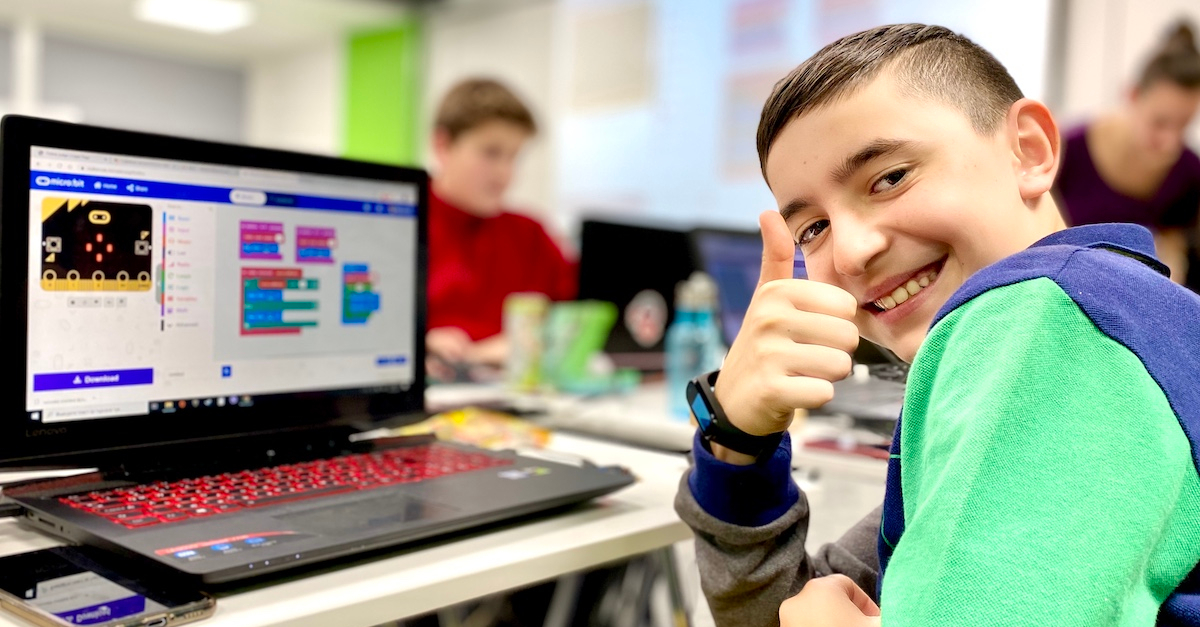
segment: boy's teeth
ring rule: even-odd
[[[874,304],[881,309],[886,310],[890,310],[903,303],[913,296],[937,278],[937,271],[933,271],[916,279],[911,279],[905,284],[897,288],[890,294],[874,301]]]

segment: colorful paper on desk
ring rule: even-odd
[[[868,445],[855,442],[846,442],[835,439],[819,439],[806,441],[803,446],[807,449],[813,449],[846,453],[885,460],[890,459],[890,451],[885,445]]]
[[[485,449],[496,450],[518,448],[543,448],[548,444],[551,434],[548,429],[532,424],[513,415],[480,408],[469,407],[438,414],[418,423],[394,429],[393,435],[401,436],[433,433],[439,440],[459,442]]]

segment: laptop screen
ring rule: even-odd
[[[376,393],[409,390],[417,378],[418,270],[418,183],[411,183],[33,145],[29,149],[28,339],[25,407],[29,420],[47,425],[138,416],[174,421],[233,412],[282,395],[328,391]]]

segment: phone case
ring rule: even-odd
[[[122,619],[101,623],[90,623],[95,627],[166,627],[191,623],[211,616],[216,611],[216,599],[204,594],[203,598],[192,603],[137,618]],[[3,590],[0,590],[0,610],[6,611],[40,627],[76,627],[74,624],[29,604]]]

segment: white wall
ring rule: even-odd
[[[1178,17],[1185,16],[1192,20],[1194,27],[1200,28],[1200,3],[1196,0],[1068,0],[1066,60],[1064,75],[1064,100],[1058,116],[1067,124],[1079,122],[1118,105],[1168,28]],[[1192,149],[1200,149],[1200,122],[1190,128],[1189,138]]]
[[[669,213],[681,220],[718,221],[731,214],[736,223],[746,222],[771,199],[750,178],[714,192],[709,188],[718,177],[712,154],[729,149],[717,141],[720,133],[714,122],[725,104],[713,75],[731,68],[721,57],[729,34],[709,24],[728,15],[732,1],[644,0],[652,9],[652,23],[659,27],[648,61],[656,84],[647,104],[582,111],[571,110],[573,27],[578,12],[606,6],[636,4],[638,0],[549,0],[539,3],[512,3],[490,10],[476,7],[432,15],[429,28],[427,113],[452,79],[468,72],[485,71],[512,83],[532,105],[546,128],[519,175],[514,201],[537,210],[569,232],[580,213],[592,206],[633,215]],[[1183,14],[1200,26],[1200,3],[1196,0],[1021,0],[1000,10],[992,2],[959,3],[948,0],[877,2],[879,20],[912,19],[946,23],[976,39],[1010,67],[1028,96],[1050,98],[1064,128],[1115,106],[1170,23]],[[1049,42],[1052,1],[1065,3],[1064,42]],[[790,0],[787,15],[800,27],[812,21],[813,1]],[[691,134],[675,128],[681,115],[708,118],[707,126],[693,125]],[[793,40],[791,64],[810,54],[815,44]],[[661,157],[663,146],[681,151],[688,161],[673,163]],[[1041,62],[1054,62],[1052,46],[1061,44],[1060,68],[1045,68]],[[1199,122],[1189,131],[1192,147],[1200,148]],[[671,95],[671,89],[692,93],[691,98]]]
[[[303,47],[253,59],[240,66],[217,65],[193,60],[175,59],[56,34],[37,33],[40,43],[38,104],[44,114],[69,110],[69,118],[87,123],[332,155],[340,154],[343,146],[345,43],[341,36],[306,43]],[[6,102],[13,94],[13,31],[10,24],[0,26],[0,102]]]
[[[343,148],[344,87],[346,59],[346,45],[341,37],[311,43],[303,49],[250,61],[246,69],[245,109],[246,113],[245,142],[261,146],[333,155],[340,154]]]
[[[438,101],[453,83],[468,76],[484,75],[503,81],[519,95],[531,109],[539,126],[539,132],[523,154],[508,200],[512,208],[552,223],[557,222],[556,174],[554,149],[557,130],[557,113],[553,104],[554,29],[557,2],[547,1],[509,3],[470,2],[430,8],[426,25],[426,67],[423,135],[428,139]],[[426,141],[426,166],[433,168]]]
[[[640,99],[615,99],[604,106],[580,106],[570,99],[559,99],[558,192],[561,209],[568,217],[609,214],[687,225],[704,224],[754,230],[758,212],[777,206],[759,172],[755,143],[756,126],[763,102],[776,81],[831,40],[879,24],[910,22],[940,23],[973,39],[1003,62],[1027,95],[1043,96],[1052,0],[1008,0],[1001,10],[992,0],[861,0],[851,3],[814,2],[803,0],[705,0],[560,0],[566,40],[554,56],[562,68],[557,75],[570,93],[575,82],[596,80],[593,74],[579,69],[596,66],[596,60],[574,58],[584,54],[627,60],[622,52],[635,45],[625,34],[638,28],[612,29],[608,50],[575,45],[582,32],[588,42],[617,15],[636,23],[639,4],[649,10],[651,25],[643,42],[643,73],[653,82]],[[635,91],[626,86],[612,86],[614,94]]]
[[[839,16],[834,22],[818,14],[817,3],[804,0],[777,1],[784,42],[768,52],[735,50],[734,12],[750,3],[731,0],[555,0],[498,3],[458,0],[428,10],[425,114],[431,116],[442,93],[455,80],[469,74],[487,74],[508,82],[529,102],[544,129],[525,157],[510,197],[513,205],[539,215],[565,233],[573,233],[581,216],[605,213],[677,224],[720,224],[754,229],[754,215],[775,205],[753,160],[753,133],[765,88],[834,35],[893,20],[944,23],[976,39],[1005,62],[1029,96],[1041,97],[1045,86],[1051,0],[1011,0],[1000,16],[988,0],[962,3],[955,0],[866,1],[867,14]],[[602,79],[613,82],[610,101],[594,98],[581,104],[579,82]],[[647,85],[618,84],[622,72],[604,72],[606,60],[646,79]],[[640,42],[629,33],[646,31]]]
[[[12,82],[13,78],[12,67],[12,45],[13,35],[11,30],[6,27],[0,27],[0,99],[7,99],[12,97]]]
[[[44,36],[40,100],[47,104],[69,105],[77,109],[85,123],[231,142],[241,142],[243,131],[243,74],[240,69],[165,58],[49,34]]]

